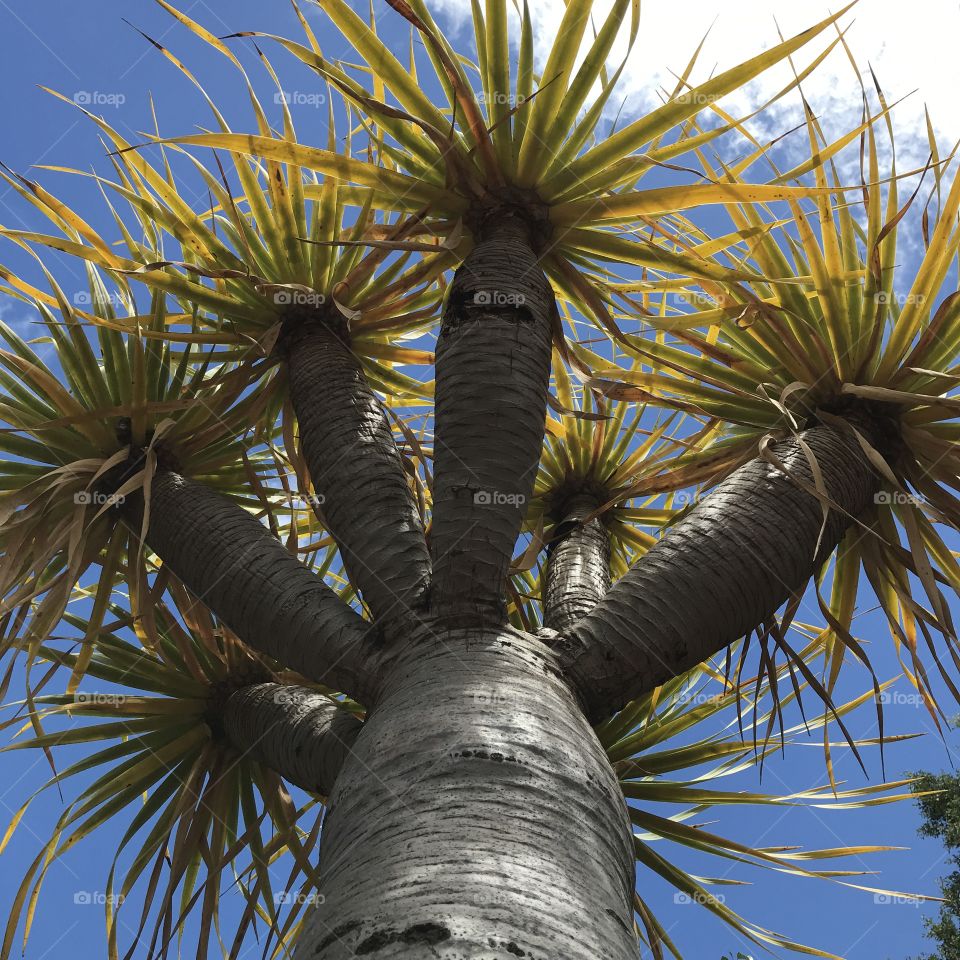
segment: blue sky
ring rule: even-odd
[[[170,47],[199,73],[208,91],[241,130],[252,127],[242,86],[224,61],[210,62],[202,47],[157,6],[145,1],[100,0],[95,11],[75,4],[14,4],[1,1],[4,28],[0,35],[0,115],[5,133],[0,159],[15,171],[34,176],[29,167],[51,163],[110,172],[94,128],[80,113],[40,90],[37,84],[49,85],[104,116],[135,142],[150,123],[149,95],[154,96],[163,133],[189,133],[210,118],[192,87],[122,17]],[[872,895],[814,881],[734,868],[729,874],[754,885],[724,890],[729,905],[764,925],[855,960],[899,960],[921,950],[921,916],[931,908],[907,903],[876,902]],[[915,836],[918,818],[912,803],[863,811],[781,809],[760,812],[747,808],[722,810],[711,828],[751,845],[793,844],[816,848],[852,843],[881,843],[912,848],[870,860],[882,873],[874,885],[933,894],[942,868],[942,849]],[[102,906],[75,902],[78,892],[101,892],[116,836],[107,831],[76,849],[51,871],[27,955],[32,960],[58,956],[66,948],[79,960],[103,956]],[[922,740],[887,749],[887,776],[892,779],[911,769],[948,767],[957,742],[944,746],[906,685],[899,683],[885,711],[889,733],[924,732]],[[677,904],[662,883],[650,882],[644,894],[690,957],[712,958],[739,949],[758,955],[695,905]],[[297,20],[288,6],[238,0],[228,5],[184,4],[184,9],[219,35],[252,28],[296,37]],[[816,738],[768,761],[760,784],[755,770],[741,776],[742,789],[793,792],[825,781],[822,757]],[[0,904],[7,903],[61,805],[55,792],[39,801],[0,862]],[[325,143],[325,113],[309,98],[320,89],[313,78],[284,55],[270,52],[292,94],[300,138],[307,142]],[[41,760],[25,753],[4,757],[0,782],[0,823],[47,777]],[[885,627],[865,591],[858,633],[868,644],[881,680],[900,672]],[[111,230],[93,185],[53,172],[38,175],[109,234]],[[8,227],[42,226],[42,222],[10,189],[0,186],[0,223]],[[880,34],[869,19],[884,17],[881,0],[865,0],[860,17],[863,61],[883,53],[869,49]],[[65,259],[54,269],[67,291],[84,288],[82,273]],[[907,93],[909,67],[886,52],[885,58],[898,93]],[[700,21],[692,17],[685,45],[672,33],[669,50],[687,54],[700,38]],[[7,244],[0,248],[0,261],[36,276],[27,258]],[[627,109],[635,109],[649,95],[640,72],[631,75]],[[408,40],[393,14],[386,14],[382,33],[405,52]],[[912,143],[926,142],[915,110],[898,119]],[[466,44],[469,40],[460,9],[448,0],[443,15]],[[875,736],[875,720],[864,710],[850,724],[856,736]],[[349,53],[331,29],[319,27],[327,56]],[[19,304],[0,306],[5,318],[28,330],[28,311]],[[728,46],[713,53],[725,67],[755,51]],[[866,782],[848,757],[840,762],[840,773],[853,787]],[[948,140],[960,136],[960,119],[948,116],[937,120]],[[852,670],[846,692],[859,692],[868,683],[865,675]],[[925,58],[916,50],[917,84],[930,75]],[[874,781],[881,777],[878,757],[870,756],[867,766]],[[726,867],[711,864],[702,869],[715,875]],[[261,953],[253,943],[245,957]],[[538,32],[550,31],[547,18]]]

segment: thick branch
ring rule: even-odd
[[[431,538],[434,578],[430,601],[439,615],[476,617],[477,612],[502,619],[507,572],[533,486],[542,446],[551,355],[552,292],[521,221],[506,217],[472,251],[454,277],[437,346],[433,510]]]
[[[248,645],[303,675],[364,701],[375,680],[368,656],[369,625],[316,576],[290,554],[260,522],[224,496],[172,471],[159,471],[153,479],[147,540],[150,546],[194,594]],[[139,508],[127,506],[132,525],[139,530]]]
[[[292,402],[297,416],[304,454],[316,493],[320,498],[322,519],[338,543],[348,575],[378,621],[403,619],[408,610],[424,600],[429,580],[429,557],[420,517],[386,416],[343,334],[316,319],[292,324],[284,342]]]
[[[598,506],[594,497],[584,496],[572,499],[563,509],[563,518],[549,547],[544,579],[543,598],[544,626],[562,633],[570,630],[597,605],[610,588],[610,542],[608,533],[599,518],[583,522]]]
[[[263,683],[241,688],[227,698],[221,720],[225,736],[240,753],[269,767],[290,783],[327,798],[331,792],[338,773],[362,726],[362,721],[353,714],[339,707],[327,697],[306,687],[271,683]]]
[[[877,478],[853,434],[823,425],[800,434],[816,459],[827,493],[844,512],[832,508],[824,526],[821,502],[761,457],[735,471],[686,517],[671,528],[584,619],[557,643],[561,664],[594,722],[604,719],[630,700],[708,659],[761,624],[804,583],[832,551],[855,516],[867,509],[877,488]],[[813,471],[796,438],[778,442],[772,450],[795,478],[814,490]]]

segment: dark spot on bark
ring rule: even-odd
[[[503,762],[505,758],[503,754],[498,752],[493,752],[489,754],[489,759],[490,759],[496,762]]]
[[[622,926],[626,929],[632,932],[632,927],[626,923],[617,911],[610,908],[605,908],[605,912],[618,922]]]
[[[431,945],[450,939],[450,932],[446,926],[430,922],[425,922],[412,925],[401,932],[393,931],[379,931],[372,934],[363,941],[357,945],[355,952],[357,956],[368,955],[389,945],[398,942],[410,944],[418,944]]]
[[[512,955],[519,957],[524,957],[528,954],[520,948],[512,941],[505,945],[505,950]]]
[[[396,942],[398,935],[396,932],[378,932],[369,936],[356,947],[356,954],[359,956],[369,954],[391,943]]]
[[[409,926],[400,938],[407,943],[435,944],[450,939],[450,933],[447,927],[443,925],[429,922]]]

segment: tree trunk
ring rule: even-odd
[[[355,715],[339,707],[329,698],[307,687],[274,683],[261,683],[240,688],[227,698],[220,721],[224,735],[238,752],[269,767],[290,783],[324,797],[329,795],[340,769],[362,726],[362,721]]]
[[[291,321],[284,343],[292,403],[296,412],[304,455],[320,505],[320,517],[338,543],[347,574],[380,624],[409,618],[410,609],[425,600],[430,570],[424,531],[384,409],[370,387],[346,339],[347,334],[317,320]]]
[[[492,622],[503,622],[506,576],[533,487],[542,449],[551,354],[552,291],[531,245],[529,229],[518,218],[504,217],[476,245],[454,276],[437,344],[433,510],[430,544],[433,564],[432,609],[449,623],[474,624],[480,611]]]
[[[204,603],[248,645],[314,681],[328,685],[363,702],[369,694],[370,626],[304,565],[294,558],[259,521],[227,498],[172,471],[159,470],[153,479],[147,542],[195,596]],[[139,532],[142,504],[129,503],[124,509],[133,528]]]
[[[381,697],[371,711],[337,779],[325,820],[321,853],[321,904],[308,920],[294,953],[313,960],[459,958],[560,960],[637,960],[638,948],[632,920],[634,861],[626,806],[607,757],[557,669],[553,652],[535,638],[510,628],[443,631],[426,626],[392,663]]]
[[[817,487],[813,471],[799,442],[794,437],[775,444],[773,451],[795,480],[761,456],[737,470],[659,540],[576,627],[555,641],[562,668],[577,690],[592,722],[599,722],[636,697],[707,660],[764,622],[805,582],[833,550],[853,519],[871,504],[879,480],[852,432],[821,425],[799,434],[817,461],[823,486],[838,509],[831,509],[825,524],[821,502],[811,491]]]
[[[596,606],[610,588],[610,540],[606,529],[599,519],[583,522],[599,505],[592,496],[577,496],[563,507],[563,515],[548,549],[543,591],[543,626],[562,633],[571,629]]]

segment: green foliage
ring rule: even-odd
[[[935,774],[924,772],[918,774],[913,787],[924,823],[918,831],[921,836],[942,840],[948,854],[948,861],[954,868],[940,883],[944,901],[937,919],[924,919],[927,935],[939,945],[937,953],[924,955],[918,960],[960,960],[960,774]]]

